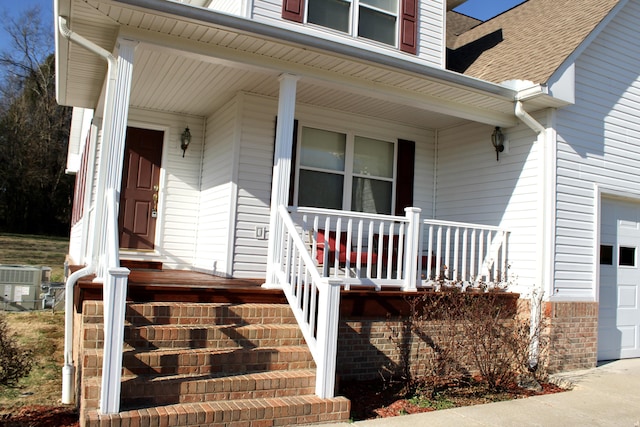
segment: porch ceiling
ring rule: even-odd
[[[220,14],[188,5],[172,5],[203,18],[177,17],[116,2],[89,0],[59,0],[59,14],[68,16],[70,29],[113,52],[118,36],[142,41],[136,52],[131,100],[133,106],[147,109],[205,116],[214,111],[239,91],[274,97],[278,95],[278,75],[287,72],[301,76],[298,87],[298,102],[397,121],[426,128],[442,128],[467,119],[506,127],[517,123],[513,111],[514,92],[498,87],[491,93],[474,86],[471,79],[470,88],[456,82],[454,78],[448,80],[350,57],[214,24],[209,21]],[[59,72],[63,79],[59,83],[59,99],[62,104],[95,108],[98,103],[106,70],[104,61],[82,48],[58,37]]]

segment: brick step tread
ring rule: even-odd
[[[260,427],[311,424],[333,422],[348,422],[350,414],[350,403],[348,399],[341,397],[322,399],[314,395],[290,397],[209,402],[170,405],[126,411],[115,414],[99,414],[97,410],[86,411],[84,422],[87,427],[138,425],[167,426],[195,426]]]
[[[123,357],[123,368],[124,374],[146,375],[163,374],[197,374],[201,375],[223,373],[233,374],[276,370],[305,369],[316,368],[308,348],[299,346],[279,346],[279,347],[204,349],[181,348],[183,349],[139,350],[125,351]],[[89,349],[84,352],[82,359],[83,376],[96,376],[101,375],[102,360],[102,351],[98,349]]]
[[[264,347],[302,345],[306,345],[301,331],[297,325],[291,324],[278,325],[274,324],[246,324],[242,325],[161,325],[125,326],[125,348],[147,349],[168,348],[181,348],[185,347],[198,348],[248,347]],[[104,344],[104,332],[102,324],[90,324],[83,327],[83,343],[85,348],[102,348]]]
[[[271,398],[315,394],[315,370],[304,370],[278,371],[228,376],[177,375],[155,376],[126,376],[122,378],[121,392],[123,408],[134,406],[137,407],[150,406],[209,401],[221,401],[241,399]],[[97,408],[101,385],[100,378],[95,377],[83,382],[82,395],[85,403],[82,407],[93,409]]]
[[[244,303],[240,304],[224,303],[188,303],[166,302],[152,302],[148,303],[127,303],[125,318],[129,323],[138,325],[153,324],[232,324],[253,323],[290,324],[297,323],[289,306],[284,304]],[[83,308],[83,323],[103,323],[103,306],[101,301],[85,301]]]

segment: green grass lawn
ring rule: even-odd
[[[56,282],[62,282],[64,279],[64,267],[65,257],[68,251],[69,242],[68,238],[25,235],[8,234],[0,233],[0,264],[11,265],[22,265],[45,266],[52,268],[51,281]]]
[[[4,316],[11,334],[15,336],[20,347],[31,350],[34,357],[34,364],[31,373],[20,381],[17,387],[0,387],[0,414],[14,411],[18,407],[29,405],[59,405],[61,397],[61,368],[63,364],[64,313],[48,311],[18,312],[0,312],[0,316]],[[64,264],[69,242],[67,238],[9,234],[0,233],[0,264],[46,266],[52,269],[52,282],[64,282]]]
[[[64,313],[48,311],[16,312],[0,312],[0,316],[4,316],[10,332],[21,348],[31,350],[34,358],[33,367],[29,375],[21,379],[16,387],[0,386],[0,425],[2,425],[1,413],[11,413],[20,407],[34,405],[59,406],[61,398],[62,380],[61,370],[64,362]]]

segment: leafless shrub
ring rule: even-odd
[[[33,358],[31,352],[20,348],[16,341],[14,336],[10,334],[4,316],[0,316],[0,385],[7,386],[12,386],[16,385],[19,379],[28,375],[33,365]]]

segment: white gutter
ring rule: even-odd
[[[74,401],[74,380],[73,347],[73,303],[74,299],[73,294],[74,287],[78,279],[84,276],[91,274],[95,272],[95,266],[89,265],[71,274],[67,279],[65,286],[65,318],[64,341],[64,364],[62,370],[62,404],[72,404]]]
[[[548,190],[545,185],[546,181],[547,173],[545,158],[545,153],[547,146],[547,129],[537,121],[525,110],[521,101],[517,100],[515,104],[514,114],[526,125],[536,133],[539,145],[540,157],[542,164],[543,181],[541,179],[543,203],[539,204],[542,210],[539,220],[541,224],[540,228],[542,235],[541,256],[539,262],[541,263],[539,276],[541,293],[539,293],[534,289],[530,296],[531,313],[530,314],[530,346],[529,367],[533,370],[537,369],[539,360],[539,342],[541,311],[542,291],[544,287],[542,282],[546,282],[548,270],[545,259],[549,256],[548,243],[546,237],[546,208],[548,205],[547,199]]]
[[[538,122],[528,113],[524,109],[522,102],[518,99],[515,104],[515,114],[521,121],[538,134],[544,134],[547,129]]]
[[[74,328],[73,321],[73,291],[75,284],[79,278],[96,272],[96,263],[92,258],[87,266],[70,275],[66,282],[65,289],[65,326],[64,349],[64,363],[62,371],[63,378],[62,385],[62,404],[70,404],[74,402],[73,379],[74,375],[73,354],[72,352]],[[108,68],[109,80],[115,80],[117,71],[116,66],[116,59],[111,53],[87,39],[73,32],[68,28],[66,18],[62,16],[58,16],[58,26],[59,32],[62,36],[71,41],[98,55],[106,60],[108,64]],[[96,224],[102,224],[102,218],[96,218]],[[96,214],[99,216],[103,209],[96,209]]]

